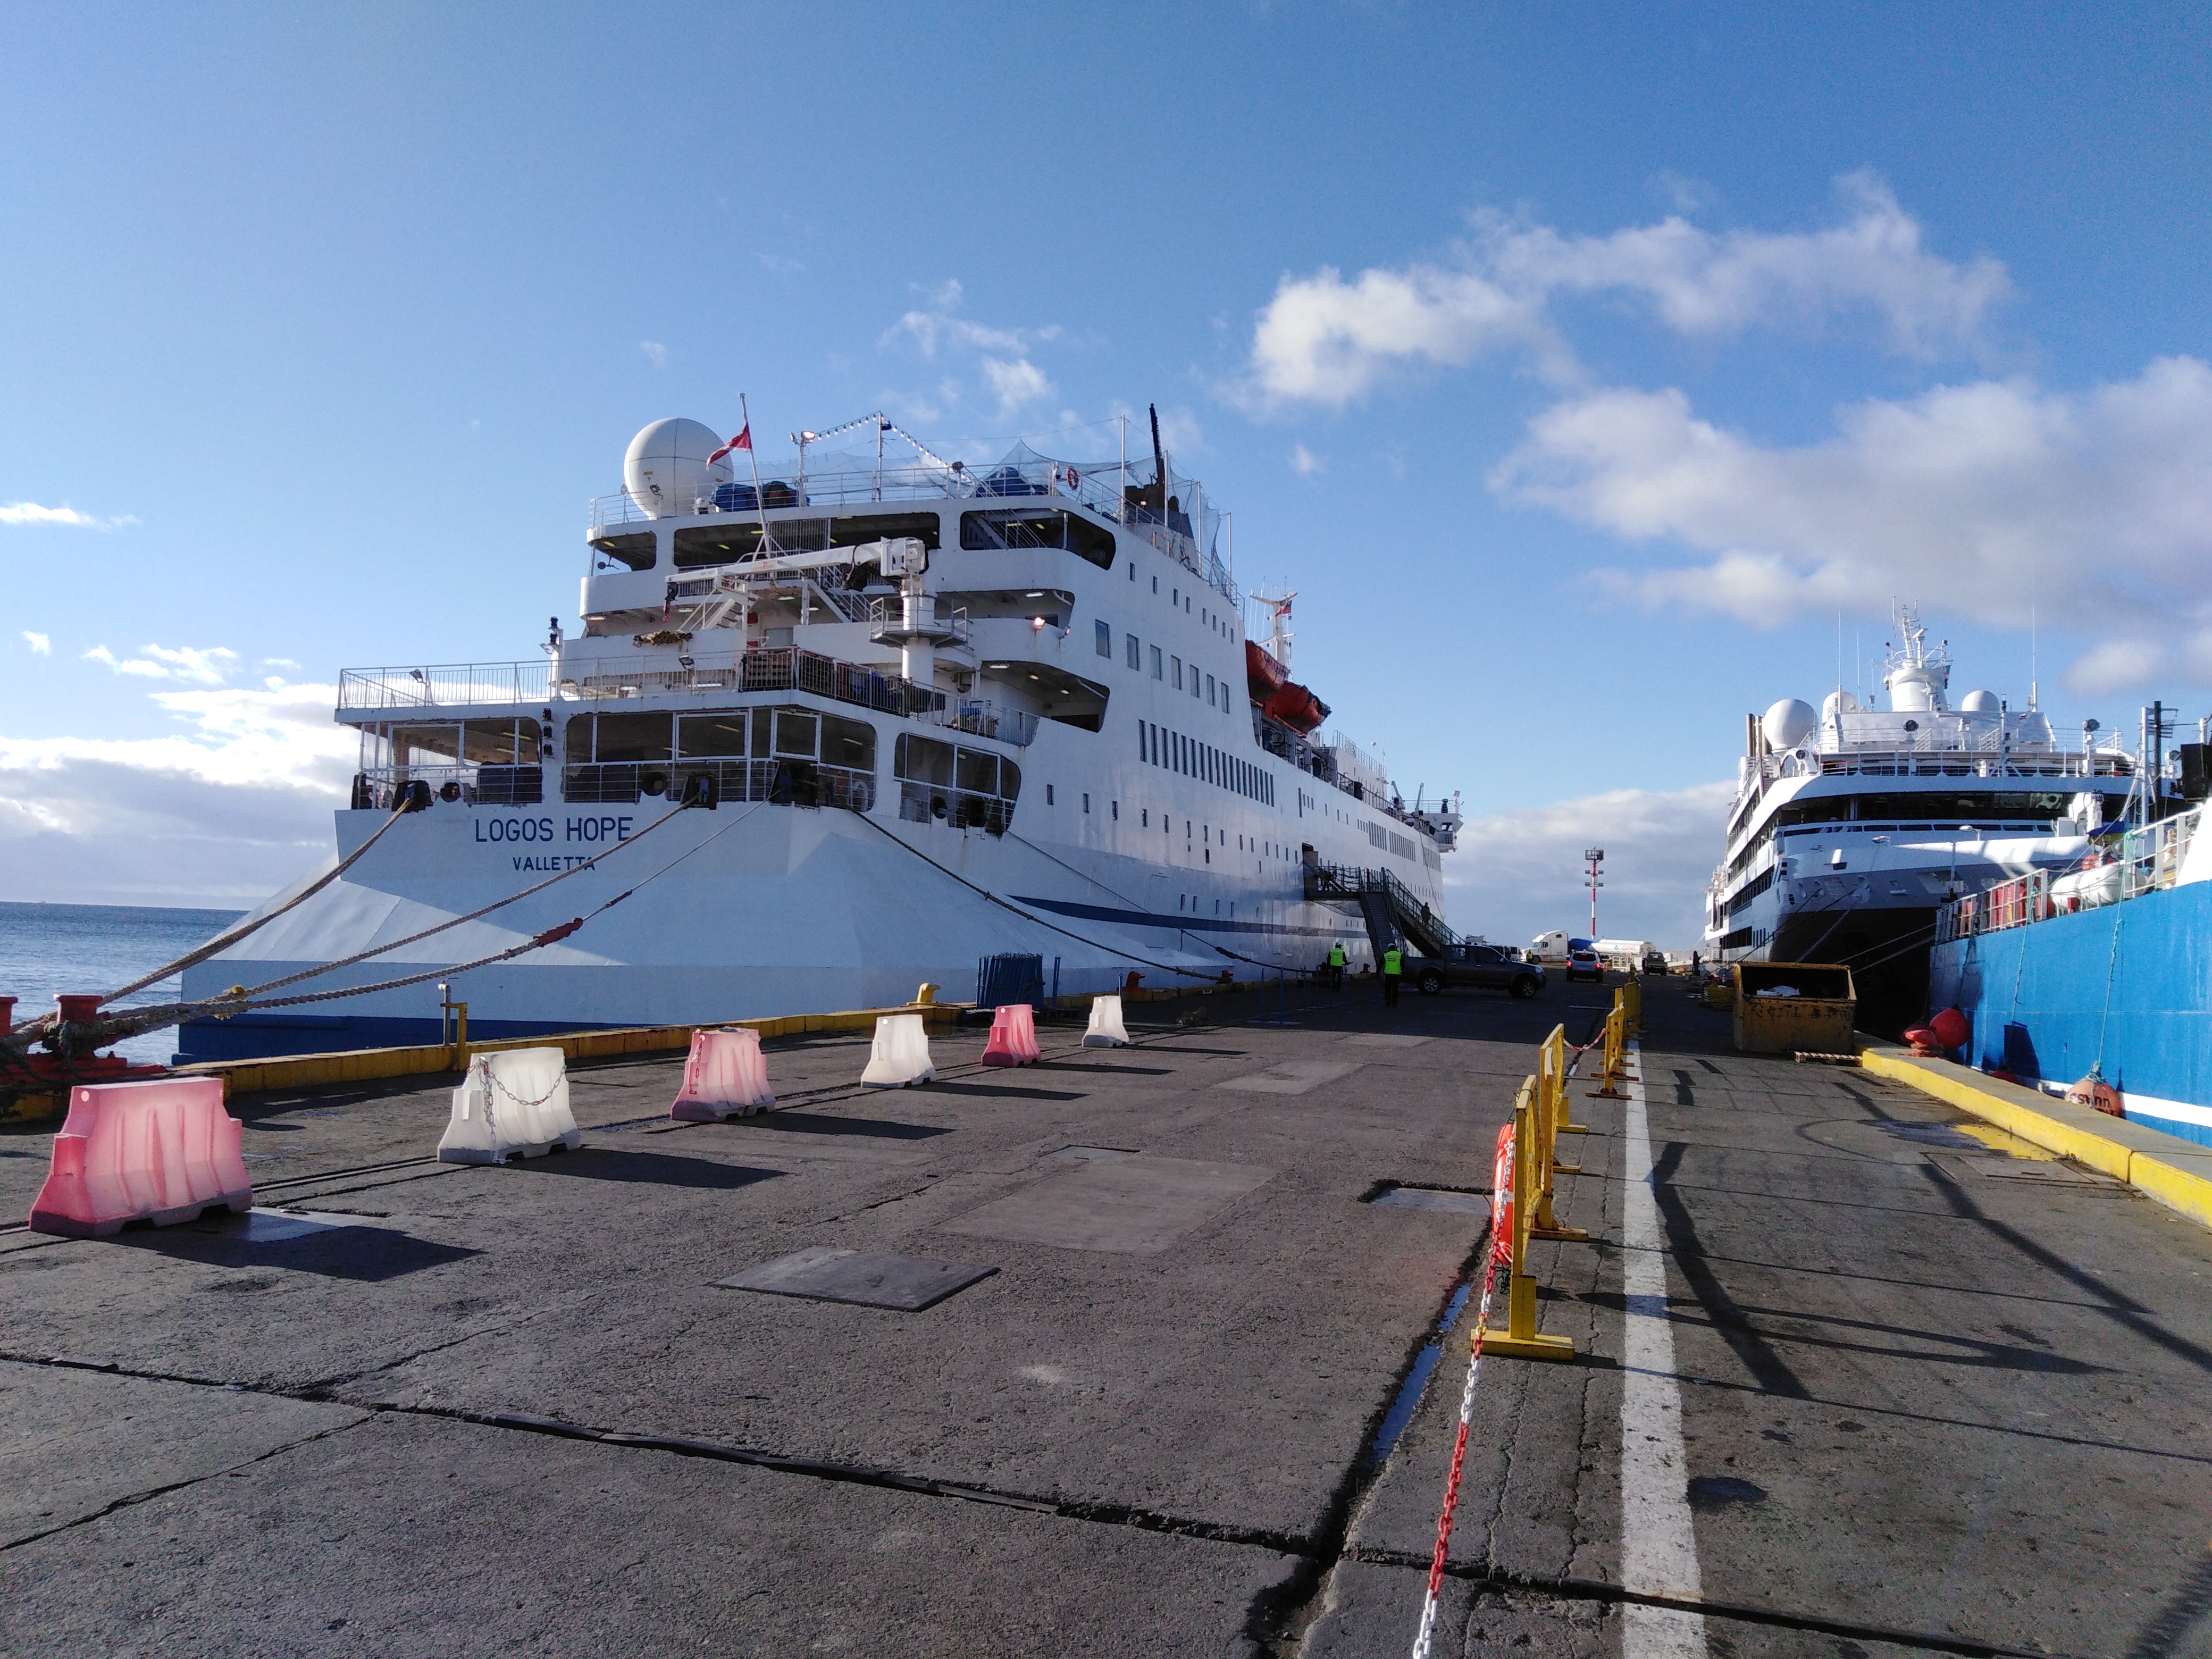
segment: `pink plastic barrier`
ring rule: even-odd
[[[1030,1005],[1001,1005],[995,1010],[991,1034],[981,1062],[987,1065],[1012,1066],[1034,1063],[1041,1054],[1035,1030],[1033,1009]]]
[[[695,1031],[678,1097],[670,1110],[672,1118],[696,1121],[714,1121],[775,1106],[757,1031],[742,1029]]]
[[[224,1206],[240,1212],[251,1207],[253,1195],[241,1156],[241,1125],[224,1110],[222,1083],[217,1079],[167,1079],[75,1087],[64,1125],[54,1139],[50,1172],[32,1209],[29,1225],[34,1231],[86,1237],[109,1237],[131,1221],[144,1219],[163,1226],[192,1219],[210,1206]]]

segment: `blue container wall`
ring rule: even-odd
[[[2144,896],[2130,902],[1937,946],[1931,954],[1930,1008],[1958,1006],[1973,1022],[1967,1060],[1984,1067],[2006,1066],[2024,1079],[2078,1080],[2101,1058],[2104,1077],[2123,1092],[2212,1107],[2212,884],[2199,884]],[[2212,1128],[2156,1118],[2155,1127],[2212,1145]]]

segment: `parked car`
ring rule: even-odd
[[[1518,952],[1485,944],[1464,944],[1447,947],[1443,957],[1415,958],[1407,964],[1407,977],[1423,994],[1437,995],[1449,984],[1504,989],[1517,999],[1533,998],[1547,983],[1544,968],[1522,959]]]
[[[1602,960],[1594,950],[1582,949],[1571,951],[1567,960],[1565,979],[1571,983],[1578,979],[1586,979],[1602,984],[1605,972]]]
[[[1663,953],[1655,951],[1646,954],[1641,964],[1641,972],[1646,975],[1662,976],[1669,972],[1668,960]]]

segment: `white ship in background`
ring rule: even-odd
[[[1288,675],[1287,601],[1273,603],[1272,650],[1247,637],[1243,603],[1219,548],[1222,515],[1154,445],[1150,464],[1072,465],[1021,447],[982,472],[939,459],[878,415],[852,423],[877,453],[824,457],[808,432],[791,467],[736,476],[750,447],[689,420],[657,421],[629,445],[623,490],[591,504],[580,635],[554,627],[540,661],[347,671],[336,716],[361,732],[361,768],[335,833],[340,859],[376,842],[324,887],[185,976],[187,1000],[245,987],[247,1012],[185,1024],[179,1048],[194,1059],[438,1041],[441,969],[479,1036],[897,1005],[927,981],[966,997],[985,957],[1035,955],[1060,994],[1202,981],[1315,964],[1340,939],[1359,957],[1392,921],[1427,949],[1443,944],[1442,863],[1461,823],[1456,811],[1404,799],[1349,742],[1316,735],[1328,709]],[[913,445],[913,460],[885,464],[886,435]]]
[[[1951,664],[1942,647],[1930,648],[1915,609],[1904,606],[1897,616],[1899,639],[1884,662],[1888,709],[1863,708],[1848,691],[1831,692],[1819,712],[1793,698],[1747,720],[1747,754],[1739,760],[1739,791],[1728,823],[1726,855],[1709,885],[1705,947],[1712,959],[1842,963],[1854,969],[1864,1026],[1882,1030],[1923,1020],[1937,907],[2032,871],[2060,872],[2082,860],[2093,831],[2124,817],[2137,781],[2135,758],[2115,746],[2094,747],[2086,729],[2078,749],[2061,747],[2040,710],[2011,711],[1990,691],[1969,691],[1953,709],[1948,697]]]

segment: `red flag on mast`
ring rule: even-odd
[[[708,465],[713,464],[735,450],[750,451],[752,447],[749,421],[742,431],[727,443],[716,450],[708,459]]]

